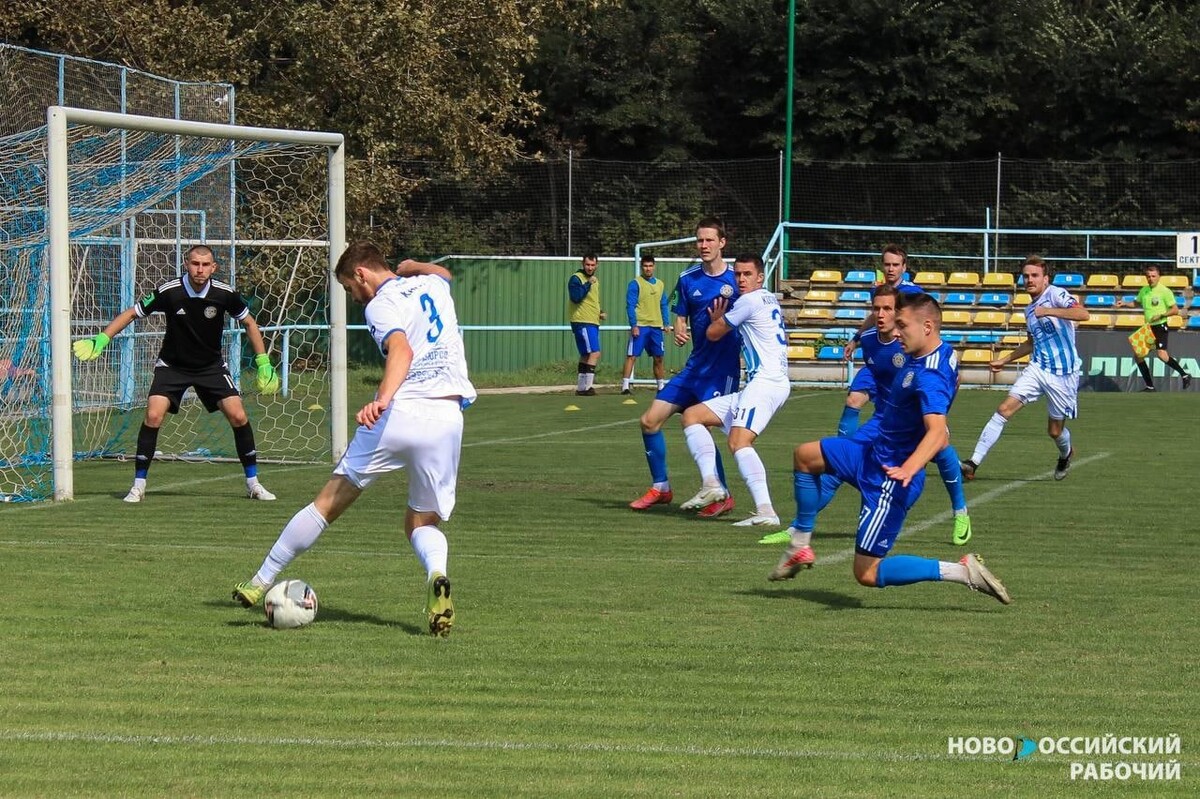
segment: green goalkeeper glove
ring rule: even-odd
[[[264,353],[255,356],[254,363],[257,371],[256,384],[260,394],[274,394],[278,392],[280,383],[278,375],[271,363],[268,355]]]
[[[82,361],[89,361],[97,359],[101,354],[110,341],[110,337],[103,332],[99,332],[93,338],[80,340],[73,343],[72,350],[76,358]]]

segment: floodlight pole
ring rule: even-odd
[[[786,89],[786,110],[782,216],[781,222],[791,221],[791,196],[793,120],[794,106],[794,66],[795,46],[796,0],[789,0],[788,29],[788,59]],[[789,245],[787,228],[783,228],[781,240],[782,274],[787,275],[787,253]]]

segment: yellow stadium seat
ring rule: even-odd
[[[1113,315],[1105,313],[1091,313],[1088,320],[1081,322],[1079,325],[1089,327],[1108,328],[1113,324]]]
[[[815,347],[807,345],[794,345],[787,348],[787,356],[788,360],[813,360],[815,357]]]
[[[1023,306],[1030,304],[1032,302],[1032,298],[1030,294],[1026,292],[1019,292],[1014,297],[1014,305]]]
[[[948,278],[947,285],[952,286],[967,286],[971,287],[978,286],[980,282],[980,274],[971,272],[952,272]]]
[[[940,286],[945,284],[945,275],[939,272],[925,271],[917,273],[913,280],[918,286],[925,287]]]
[[[942,319],[943,326],[952,325],[966,326],[970,324],[970,313],[966,311],[952,310],[947,311],[943,310]]]
[[[810,283],[827,283],[836,284],[842,282],[842,275],[840,271],[832,270],[819,269],[814,271],[810,277]]]
[[[1019,312],[1014,312],[1009,315],[1008,323],[1010,327],[1022,327],[1026,326],[1026,321],[1024,313],[1017,311]]]
[[[1006,334],[1001,338],[1000,343],[1006,345],[1018,345],[1022,343],[1026,340],[1027,336],[1020,334]]]
[[[1122,288],[1139,288],[1148,284],[1145,276],[1140,274],[1130,274],[1124,276],[1121,284]]]
[[[961,353],[960,362],[964,364],[989,364],[994,357],[993,353],[990,349],[974,348],[968,348]]]
[[[1184,328],[1185,324],[1184,320],[1182,316],[1170,316],[1167,322],[1169,330],[1175,330]]]
[[[1021,358],[1014,361],[1010,361],[1010,363],[1017,363],[1015,364],[1028,363],[1029,361],[1029,355],[1026,355]],[[1005,357],[1015,350],[1006,350],[1001,352],[997,353],[997,358]]]
[[[999,272],[989,272],[983,276],[982,285],[986,287],[1000,287],[1011,288],[1015,286],[1015,277],[1013,273]]]
[[[1115,289],[1119,287],[1119,279],[1116,275],[1108,274],[1094,274],[1087,278],[1086,285],[1088,288],[1101,289]]]
[[[821,307],[806,307],[801,309],[797,312],[796,319],[798,323],[818,321],[830,322],[834,319],[832,309]]]
[[[788,333],[788,342],[793,345],[800,344],[807,341],[814,341],[823,337],[822,332],[812,331],[793,331]]]
[[[806,303],[836,303],[837,299],[837,294],[835,290],[811,289],[803,296]]]
[[[973,318],[973,324],[977,326],[1004,326],[1008,320],[1009,315],[1001,311],[980,311],[975,314]]]
[[[1115,322],[1114,326],[1117,328],[1137,328],[1142,326],[1145,322],[1144,315],[1122,314],[1117,314],[1115,317]]]
[[[1170,275],[1162,275],[1160,279],[1160,285],[1173,289],[1186,289],[1190,284],[1188,278],[1184,275],[1172,274]]]

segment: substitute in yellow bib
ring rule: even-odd
[[[1115,307],[1123,307],[1140,305],[1143,310],[1146,322],[1154,336],[1156,356],[1182,377],[1182,385],[1185,390],[1189,388],[1192,378],[1182,367],[1176,359],[1170,356],[1167,346],[1169,333],[1168,322],[1169,317],[1181,315],[1173,292],[1168,288],[1160,284],[1161,273],[1158,265],[1146,265],[1144,273],[1148,284],[1142,287],[1133,302],[1117,301]],[[1142,391],[1155,391],[1149,364],[1135,352],[1135,358],[1145,385]]]
[[[601,356],[599,334],[599,325],[607,316],[601,308],[599,280],[596,275],[598,264],[596,255],[589,253],[584,256],[580,268],[568,279],[568,313],[575,342],[580,356],[576,395],[583,396],[595,395],[594,382],[595,370]]]
[[[661,280],[655,277],[656,263],[654,255],[643,255],[640,260],[640,275],[629,282],[626,294],[626,311],[630,331],[622,382],[621,393],[627,395],[631,393],[631,380],[636,359],[646,351],[651,355],[657,390],[665,384],[663,332],[670,328],[666,295]]]

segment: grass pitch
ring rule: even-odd
[[[642,390],[628,406],[619,396],[485,395],[468,414],[457,511],[447,528],[458,618],[449,640],[425,634],[423,576],[403,535],[404,476],[381,480],[285,574],[310,581],[322,600],[318,622],[302,630],[275,631],[228,600],[232,584],[252,574],[284,524],[323,484],[329,467],[262,467],[262,479],[280,501],[250,503],[236,464],[156,463],[145,503],[124,505],[132,467],[108,462],[80,465],[72,504],[0,507],[0,557],[7,580],[0,626],[0,794],[7,796],[821,796],[825,797],[1195,795],[1200,746],[1197,657],[1194,395],[1084,395],[1074,424],[1077,466],[1061,484],[1049,477],[1056,457],[1041,404],[1018,413],[967,491],[976,532],[968,550],[981,552],[1015,597],[1010,608],[960,586],[932,584],[882,590],[860,588],[849,574],[858,497],[847,487],[818,521],[816,568],[783,585],[765,581],[781,549],[756,545],[758,534],[664,507],[638,515],[625,507],[648,483],[636,418],[651,396]],[[759,442],[780,516],[791,516],[790,448],[834,429],[844,394],[799,389]],[[1180,755],[1034,755],[1026,759],[948,753],[951,736],[1103,737],[1181,735]],[[955,560],[946,494],[934,472],[895,551]],[[1179,781],[1071,781],[1071,762],[1169,762],[1181,762]],[[1002,394],[964,391],[951,414],[955,443],[964,458]],[[674,421],[666,433],[677,501],[688,498],[699,480]],[[751,503],[730,457],[725,456],[741,518]]]

